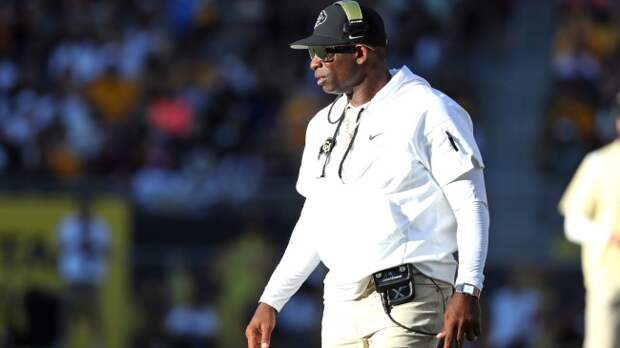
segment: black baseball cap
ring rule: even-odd
[[[315,46],[339,46],[353,44],[366,44],[370,46],[377,46],[382,47],[386,46],[387,42],[383,20],[377,12],[370,8],[359,5],[362,16],[362,20],[349,21],[343,7],[355,1],[339,1],[328,6],[321,11],[318,16],[314,26],[314,30],[312,35],[303,39],[294,42],[289,45],[293,49],[304,49]],[[359,4],[352,4],[356,6]]]

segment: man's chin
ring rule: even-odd
[[[327,86],[323,85],[321,87],[324,93],[329,94],[335,94],[333,95],[341,94],[340,92],[335,89],[331,88],[330,88]]]

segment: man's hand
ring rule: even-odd
[[[456,292],[449,302],[444,315],[444,326],[442,330],[436,337],[444,340],[443,348],[450,348],[453,341],[456,340],[458,348],[463,347],[464,337],[471,341],[477,340],[481,332],[480,306],[478,299],[473,296]]]
[[[259,303],[259,304],[250,322],[247,327],[245,332],[248,343],[248,348],[268,348],[270,345],[270,337],[276,323],[276,310],[272,307],[264,303]]]

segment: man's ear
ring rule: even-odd
[[[370,53],[370,49],[367,47],[363,45],[356,45],[356,57],[355,59],[357,64],[363,64],[368,60],[368,56]]]

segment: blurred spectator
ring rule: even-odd
[[[313,348],[320,344],[320,332],[322,312],[322,288],[308,287],[307,285],[302,287],[288,303],[286,307],[278,315],[278,325],[280,331],[275,333],[274,344],[278,343],[283,346],[293,346],[301,348]],[[282,337],[283,342],[278,339]]]
[[[17,66],[12,61],[7,59],[3,59],[0,63],[0,91],[4,92],[9,91],[15,86],[18,80],[18,74],[19,74]]]
[[[243,332],[244,325],[249,317],[255,305],[255,301],[263,284],[273,258],[270,245],[264,240],[263,231],[257,222],[249,221],[244,232],[239,239],[222,250],[221,256],[218,260],[214,270],[214,277],[221,288],[217,300],[217,309],[221,319],[221,334],[219,338],[220,347],[242,347],[245,343]]]
[[[77,286],[96,287],[105,279],[106,267],[110,239],[109,230],[104,220],[96,216],[93,210],[92,202],[89,197],[80,197],[77,211],[67,216],[61,221],[57,231],[60,257],[59,262],[59,270],[62,277],[70,286]]]
[[[510,274],[510,278],[507,284],[498,288],[492,293],[490,303],[490,319],[488,343],[489,347],[498,348],[519,348],[538,347],[537,342],[542,334],[542,323],[540,319],[542,312],[542,293],[529,278],[528,270],[515,268]]]
[[[166,319],[166,328],[172,339],[174,347],[190,347],[194,348],[205,347],[210,347],[207,343],[213,341],[217,333],[218,325],[218,318],[214,309],[207,305],[193,304],[176,306],[170,310]]]
[[[543,171],[566,182],[584,155],[609,140],[609,127],[600,127],[601,123],[609,125],[609,117],[606,117],[605,100],[610,100],[620,87],[620,78],[617,60],[620,49],[620,37],[617,24],[620,19],[617,2],[603,1],[571,1],[565,0],[560,2],[560,22],[554,39],[551,63],[555,90],[549,102],[548,115],[542,136],[543,149],[539,162]]]
[[[49,56],[49,73],[53,79],[59,79],[67,70],[72,78],[72,82],[82,86],[98,77],[109,63],[103,53],[103,51],[94,41],[86,36],[79,38],[75,41],[63,42],[59,44]]]
[[[284,101],[280,111],[280,118],[281,126],[285,131],[285,146],[281,149],[288,155],[302,151],[305,143],[305,130],[308,118],[307,114],[309,110],[317,110],[319,107],[318,100],[308,97],[306,93],[301,93],[292,95]]]
[[[103,143],[103,132],[93,118],[91,108],[79,91],[68,85],[65,91],[62,92],[58,101],[59,121],[65,130],[66,143],[71,150],[81,161],[86,162],[93,160],[96,156],[100,154]]]
[[[159,131],[167,136],[174,137],[185,138],[189,136],[193,126],[193,111],[191,106],[188,101],[181,98],[176,98],[162,97],[154,100],[148,107],[149,119],[152,126]]]
[[[106,123],[113,124],[126,121],[129,116],[129,113],[135,109],[139,90],[135,83],[125,79],[121,76],[115,66],[109,66],[102,75],[91,83],[87,88],[86,93],[94,108],[101,116]]]
[[[565,215],[565,232],[568,239],[582,246],[582,263],[586,293],[586,326],[584,348],[601,347],[616,347],[620,346],[620,285],[620,276],[616,269],[620,263],[620,183],[620,164],[620,92],[615,99],[613,111],[616,117],[616,125],[617,139],[604,147],[588,154],[582,162],[560,202],[560,212]]]
[[[172,347],[179,348],[185,347],[190,348],[196,348],[209,347],[213,346],[219,327],[219,318],[215,310],[211,304],[207,303],[202,303],[193,277],[187,269],[179,264],[175,264],[171,273],[171,281],[172,303],[165,319],[165,326],[167,333],[170,337]]]
[[[80,320],[87,322],[93,336],[92,344],[97,344],[102,338],[100,299],[98,295],[100,288],[105,280],[108,266],[108,257],[110,241],[110,233],[106,222],[95,214],[90,196],[85,195],[78,198],[76,211],[63,218],[57,229],[57,235],[59,259],[58,267],[61,278],[65,283],[67,288],[64,311],[66,324],[65,335],[69,334],[71,326]]]

